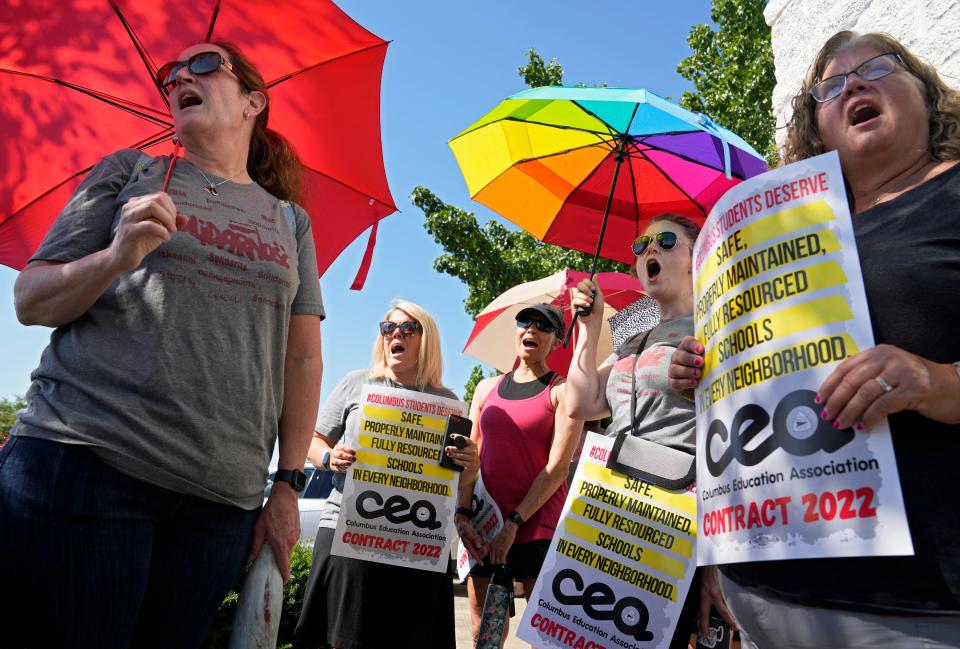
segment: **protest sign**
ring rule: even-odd
[[[355,465],[351,466],[345,481],[340,514],[331,551],[334,555],[439,572],[447,570],[459,473],[439,466],[448,413],[466,414],[466,405],[459,401],[408,390],[368,385],[363,388],[360,401],[361,418]]]
[[[700,531],[699,564],[821,557],[913,554],[887,420],[868,431],[838,430],[820,416],[823,406],[814,400],[819,386],[842,360],[874,344],[847,200],[837,154],[829,153],[780,168],[739,184],[724,195],[711,212],[694,248],[695,334],[705,347],[703,376],[695,393],[697,416],[697,469]]]
[[[474,487],[471,507],[475,513],[472,520],[473,524],[482,537],[488,541],[492,540],[503,527],[503,523],[499,507],[487,491],[483,483],[482,474],[480,474]],[[461,581],[465,580],[470,571],[477,563],[470,555],[461,539],[458,544],[457,559],[457,566],[458,576]]]
[[[696,489],[670,491],[607,469],[605,464],[614,440],[591,432],[586,438],[577,471],[543,567],[516,633],[519,638],[537,647],[587,649],[616,647],[653,649],[669,647],[695,569],[696,509]]]

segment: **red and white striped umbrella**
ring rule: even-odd
[[[529,306],[544,303],[551,304],[563,310],[565,322],[569,328],[572,317],[570,302],[571,291],[580,281],[589,277],[587,272],[564,270],[539,280],[524,283],[507,290],[485,307],[478,316],[463,352],[503,372],[512,371],[517,362],[514,346],[517,313]],[[639,279],[622,272],[596,273],[595,281],[599,283],[604,299],[603,327],[599,341],[598,360],[603,360],[612,350],[612,340],[608,318],[645,295],[643,286]],[[576,340],[576,331],[569,347],[556,349],[547,360],[551,369],[565,376],[568,370]]]

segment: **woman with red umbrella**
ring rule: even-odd
[[[547,367],[547,356],[560,346],[564,330],[563,315],[557,307],[538,303],[517,312],[514,348],[520,363],[513,371],[498,377],[487,378],[478,384],[471,404],[472,436],[479,446],[480,469],[485,487],[499,507],[505,526],[488,544],[484,543],[470,521],[472,513],[470,508],[476,475],[461,478],[456,522],[465,544],[478,563],[471,572],[467,582],[473,635],[478,635],[486,591],[496,566],[506,565],[506,574],[523,582],[524,596],[529,597],[545,558],[567,495],[567,478],[570,463],[584,423],[570,418],[564,406],[565,387],[562,378]]]
[[[289,577],[289,553],[299,534],[297,492],[304,484],[303,467],[318,402],[321,366],[319,321],[324,317],[309,218],[299,207],[282,202],[297,198],[297,159],[287,143],[267,128],[269,100],[262,76],[234,47],[206,42],[188,48],[160,70],[158,83],[167,90],[184,157],[174,166],[166,159],[144,159],[134,150],[119,151],[103,159],[82,183],[14,285],[19,320],[55,328],[0,461],[0,556],[5,556],[4,587],[17,595],[0,608],[0,629],[13,646],[128,647],[198,647],[219,605],[248,557],[256,556],[265,542],[271,544],[285,579]],[[261,508],[267,465],[279,435],[279,473],[267,503]]]
[[[598,369],[597,346],[601,324],[602,293],[592,281],[584,280],[574,292],[571,305],[589,310],[579,320],[581,329],[568,376],[567,407],[571,417],[597,419],[612,415],[612,424],[606,429],[610,435],[630,435],[687,454],[692,464],[695,447],[695,411],[693,402],[675,393],[668,383],[667,373],[672,353],[683,337],[693,333],[692,249],[701,228],[685,217],[672,214],[663,214],[654,218],[643,234],[634,241],[635,268],[649,295],[656,300],[660,311],[660,323],[646,332],[639,332],[624,342],[617,355],[612,355]],[[679,649],[687,647],[699,598],[688,596],[669,647]],[[720,612],[732,622],[732,617],[718,596],[715,604]]]

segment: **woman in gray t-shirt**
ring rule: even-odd
[[[668,382],[668,371],[672,353],[682,339],[693,332],[692,250],[700,228],[686,217],[670,214],[663,214],[654,218],[633,246],[636,273],[649,295],[657,301],[662,319],[652,330],[635,334],[621,346],[620,354],[611,356],[598,369],[597,346],[601,325],[603,299],[599,287],[591,280],[584,280],[573,293],[572,306],[592,309],[588,315],[580,317],[580,333],[567,379],[567,409],[572,417],[588,420],[612,416],[609,434],[618,435],[625,431],[644,439],[692,454],[695,450],[695,404],[673,391]],[[687,647],[698,598],[688,597],[683,609],[670,647]],[[709,609],[713,591],[701,593],[701,608]],[[722,602],[718,596],[714,604],[723,614]]]
[[[102,159],[83,180],[15,282],[15,303],[21,323],[53,327],[9,442],[0,454],[0,556],[5,557],[3,591],[16,595],[0,606],[2,646],[138,647],[197,647],[245,562],[269,544],[284,579],[290,578],[289,557],[299,536],[298,489],[318,401],[321,372],[320,320],[324,317],[310,218],[298,205],[300,165],[292,146],[268,127],[270,92],[256,67],[230,44],[206,42],[188,47],[157,71],[157,88],[164,91],[183,154],[176,162],[126,148]],[[277,480],[265,504],[263,496],[270,454],[279,439],[279,466],[289,481]]]

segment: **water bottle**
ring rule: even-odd
[[[499,649],[504,633],[505,624],[509,611],[513,589],[513,579],[508,575],[505,564],[496,567],[487,589],[479,630],[476,641],[475,649]]]

